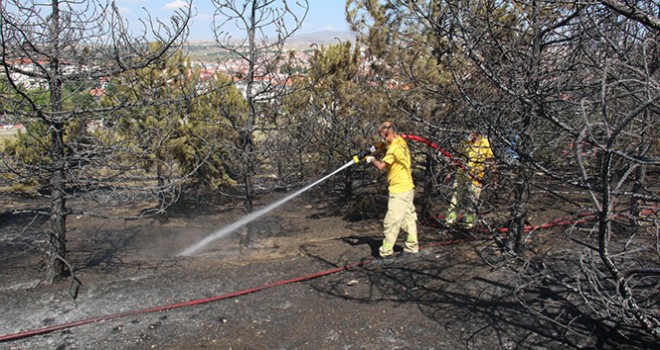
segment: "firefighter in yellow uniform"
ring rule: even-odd
[[[387,213],[384,220],[384,239],[379,251],[380,258],[388,258],[392,256],[393,252],[400,230],[406,231],[407,235],[404,247],[404,253],[419,253],[416,221],[417,217],[413,202],[414,196],[414,183],[412,177],[411,164],[412,164],[410,152],[406,141],[397,133],[395,125],[389,121],[385,121],[379,127],[378,132],[380,136],[387,145],[387,151],[382,160],[378,160],[371,156],[366,156],[366,160],[380,170],[387,170],[388,188],[389,196]]]
[[[464,227],[471,230],[475,225],[477,204],[480,196],[487,168],[493,166],[493,160],[494,156],[489,142],[487,138],[475,131],[469,134],[468,139],[461,152],[466,159],[464,166],[457,169],[453,187],[454,190],[446,218],[447,225],[451,225],[456,224],[464,210]]]

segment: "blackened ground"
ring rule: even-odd
[[[159,312],[137,314],[0,343],[0,349],[433,349],[627,349],[652,347],[653,342],[634,330],[611,330],[585,313],[579,302],[550,280],[535,284],[520,278],[520,271],[530,266],[518,263],[492,240],[483,236],[420,224],[421,254],[398,258],[389,266],[371,262],[380,243],[384,198],[374,193],[367,203],[347,203],[306,194],[254,223],[252,247],[246,250],[239,249],[239,232],[211,244],[201,253],[192,257],[177,257],[178,252],[242,216],[238,205],[226,205],[220,209],[190,210],[189,215],[172,216],[167,220],[118,221],[73,216],[69,218],[68,257],[76,269],[75,276],[82,282],[73,301],[68,279],[49,286],[44,284],[44,219],[31,213],[13,214],[15,209],[36,204],[5,199],[0,232],[0,306],[0,336],[107,315],[222,295],[361,262],[360,266],[326,276],[273,287],[242,296]],[[561,239],[552,230],[539,232],[531,238],[530,245],[543,252],[546,266],[567,272],[577,268]],[[261,199],[263,206],[273,201],[275,196]]]

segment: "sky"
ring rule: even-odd
[[[344,15],[345,0],[308,0],[309,10],[301,28],[298,33],[303,34],[321,31],[349,31]],[[115,0],[121,13],[130,21],[145,17],[144,8],[154,17],[167,21],[173,12],[184,4],[184,0]],[[215,8],[211,0],[193,0],[192,2],[197,14],[192,20],[190,28],[189,40],[210,40],[214,37],[209,33]],[[241,4],[241,0],[236,1]]]

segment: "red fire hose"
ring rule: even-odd
[[[138,310],[134,310],[106,315],[58,325],[25,331],[17,333],[0,336],[0,342],[15,340],[36,335],[44,334],[56,331],[108,320],[130,316],[174,309],[188,306],[192,306],[241,296],[274,287],[309,280],[357,267],[371,262],[375,259],[370,259],[347,265],[338,267],[312,274],[265,284],[260,286],[207,298],[192,300],[178,303],[159,306]]]
[[[465,170],[465,165],[458,159],[453,156],[447,151],[435,143],[434,143],[429,140],[419,136],[411,134],[401,134],[401,137],[405,139],[409,139],[414,141],[421,142],[436,150],[443,155],[449,158],[456,166],[461,168]]]
[[[481,177],[474,173],[469,170],[461,159],[456,158],[447,151],[436,144],[422,137],[416,135],[410,134],[401,134],[401,137],[407,139],[420,142],[425,144],[434,149],[438,151],[438,153],[443,155],[449,158],[452,163],[458,168],[460,168],[467,177],[472,180],[476,182],[481,183]]]
[[[340,272],[371,263],[376,259],[367,259],[358,262],[303,276],[274,282],[251,288],[207,298],[198,299],[177,303],[152,307],[144,309],[115,313],[62,324],[10,334],[0,336],[0,342],[4,342],[52,332],[113,319],[136,315],[168,310],[212,302],[241,296],[278,286],[305,281]],[[542,225],[531,226],[525,228],[526,232],[535,229],[543,229],[555,226],[559,226],[584,222],[595,219],[595,216],[591,213],[577,215],[583,218],[571,221],[565,218],[554,220]],[[468,237],[461,239],[442,241],[428,244],[424,248],[449,245],[480,239],[475,237]],[[643,211],[641,215],[648,215],[658,212],[658,208]],[[502,233],[507,232],[506,228],[495,230]]]
[[[108,320],[143,314],[156,312],[197,305],[241,296],[278,286],[305,281],[336,273],[371,263],[376,259],[372,258],[350,264],[315,273],[299,277],[268,283],[260,286],[206,298],[198,299],[177,303],[159,306],[138,310],[134,310],[100,316],[72,322],[36,329],[29,330],[0,336],[0,342],[10,341],[53,332]],[[432,243],[428,247],[449,245],[473,240],[476,238],[466,238]]]

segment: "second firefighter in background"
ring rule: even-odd
[[[472,229],[475,225],[479,198],[482,190],[484,178],[488,169],[494,172],[494,156],[488,140],[486,137],[475,131],[469,134],[467,139],[462,146],[461,153],[464,159],[463,165],[459,167],[456,172],[453,187],[453,193],[446,218],[446,224],[451,226],[463,220],[463,226],[468,229]]]

